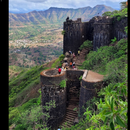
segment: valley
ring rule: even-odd
[[[44,24],[44,30],[41,29],[41,32],[36,35],[35,34],[32,36],[31,32],[33,33],[37,32],[35,31],[33,32],[29,29],[33,27],[31,24],[30,26],[26,27],[28,26],[10,26],[11,29],[9,31],[9,39],[10,37],[9,44],[9,65],[15,65],[21,67],[25,67],[27,68],[32,67],[36,65],[40,65],[49,62],[49,61],[58,57],[62,54],[63,50],[63,35],[61,34],[62,30],[61,25],[47,25],[46,28]],[[22,36],[26,34],[26,38]],[[20,31],[23,29],[24,27],[24,31]],[[38,25],[41,27],[42,27],[42,25]],[[37,27],[37,26],[35,27],[36,29]],[[20,33],[22,32],[23,34]],[[26,32],[25,30],[26,28]],[[18,36],[17,34],[18,32]],[[28,35],[28,39],[27,37]]]

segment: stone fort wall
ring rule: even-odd
[[[56,108],[52,108],[49,113],[50,115],[50,117],[47,122],[48,127],[51,127],[51,129],[56,128],[60,122],[64,119],[66,113],[67,101],[69,101],[69,89],[74,86],[75,86],[80,89],[79,102],[79,111],[81,115],[82,115],[84,111],[82,109],[86,102],[95,96],[96,91],[93,86],[96,83],[92,83],[86,80],[87,72],[87,70],[70,70],[62,71],[62,73],[60,74],[56,73],[59,71],[54,68],[52,69],[45,70],[40,73],[41,88],[42,96],[42,106],[44,106],[49,102],[52,100],[55,100]],[[67,79],[66,82],[66,87],[62,89],[59,87],[59,83],[63,80],[64,80]],[[82,77],[82,81],[80,83],[79,78],[80,76],[84,76]],[[43,108],[43,112],[46,112],[45,108],[44,110]]]
[[[76,54],[79,48],[81,44],[82,45],[84,41],[89,40],[93,41],[93,49],[94,51],[101,46],[109,45],[112,39],[115,37],[119,40],[128,36],[126,34],[124,31],[124,29],[127,25],[127,17],[123,18],[119,21],[118,22],[117,18],[110,18],[107,16],[102,17],[100,16],[95,16],[97,17],[93,17],[89,22],[81,22],[81,18],[79,18],[75,21],[73,21],[70,19],[66,19],[63,26],[63,30],[65,30],[65,33],[63,39],[63,54],[68,51],[70,50]]]

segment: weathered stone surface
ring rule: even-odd
[[[102,46],[105,46],[110,44],[112,39],[115,37],[119,40],[122,38],[128,37],[124,31],[125,26],[126,27],[128,22],[127,21],[127,17],[123,18],[119,21],[114,17],[115,18],[111,18],[107,16],[102,17],[100,16],[95,16],[88,22],[81,22],[81,19],[77,19],[76,21],[69,20],[69,21],[64,22],[64,26],[63,29],[65,30],[65,34],[63,40],[63,54],[68,51],[70,50],[76,54],[79,48],[81,44],[82,45],[84,41],[88,40],[93,41],[93,50],[96,51],[98,47],[99,49],[101,45]]]

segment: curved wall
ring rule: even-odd
[[[57,108],[51,108],[50,112],[49,113],[50,117],[48,121],[47,122],[47,126],[52,128],[50,129],[52,130],[58,126],[58,125],[63,119],[65,115],[66,111],[66,86],[65,88],[61,88],[59,87],[59,83],[66,78],[66,74],[63,70],[61,74],[53,75],[46,75],[49,74],[52,72],[54,72],[54,69],[47,69],[49,70],[42,71],[40,74],[41,87],[42,97],[42,106],[45,106],[46,104],[47,103],[51,101],[51,100],[55,101],[56,107]],[[43,112],[47,112],[44,108],[43,111]],[[51,82],[48,82],[49,81]]]
[[[94,72],[90,71],[85,71],[85,72],[82,78],[80,90],[79,105],[79,111],[80,115],[84,115],[82,114],[86,111],[82,108],[84,107],[86,108],[90,106],[86,106],[86,102],[91,99],[95,96],[96,96],[96,90],[94,85],[97,83],[98,83],[102,82],[103,78],[103,75],[100,75]],[[93,74],[93,78],[92,76],[91,74]],[[93,80],[90,79],[92,78]]]

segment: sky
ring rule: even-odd
[[[75,9],[89,6],[93,8],[94,6],[99,5],[104,5],[109,6],[115,9],[115,10],[119,10],[120,8],[120,2],[123,2],[127,0],[9,0],[9,12],[14,13],[27,13],[35,10],[38,11],[43,11],[49,9],[50,7],[67,8],[71,8]]]

